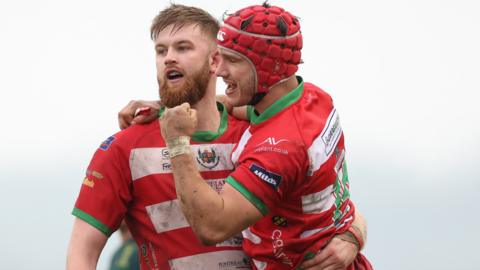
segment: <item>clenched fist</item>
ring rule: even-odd
[[[169,139],[176,138],[182,136],[191,136],[195,131],[197,124],[197,113],[195,109],[192,109],[188,103],[184,103],[180,105],[170,109],[165,109],[164,113],[160,119],[160,123],[161,131],[163,137],[167,142]]]

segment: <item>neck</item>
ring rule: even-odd
[[[218,130],[220,123],[220,115],[216,103],[216,77],[213,73],[213,77],[211,77],[207,87],[207,90],[203,98],[191,107],[197,110],[197,124],[196,131],[212,131],[214,132]]]
[[[288,79],[287,80],[276,85],[271,88],[261,101],[254,106],[256,111],[261,114],[263,112],[274,103],[298,87],[298,82],[295,74]]]

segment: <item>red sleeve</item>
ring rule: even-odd
[[[306,171],[307,157],[306,153],[303,147],[292,142],[283,143],[278,152],[264,152],[254,153],[256,152],[242,153],[239,164],[233,173],[227,178],[227,182],[240,192],[265,215],[283,200],[285,195],[288,195],[299,180],[304,179]]]
[[[98,148],[91,161],[82,184],[80,192],[72,212],[73,215],[85,221],[109,236],[118,228],[127,210],[127,206],[131,199],[131,175],[128,162],[128,153],[124,152],[115,137],[111,136]]]

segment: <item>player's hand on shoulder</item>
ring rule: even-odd
[[[228,113],[234,117],[240,120],[248,120],[247,113],[247,106],[245,106],[233,107],[231,103],[228,100],[227,96],[223,95],[216,95],[216,100],[224,105]]]
[[[222,103],[229,114],[231,114],[232,109],[233,107],[229,101],[226,95],[216,95],[216,101]]]
[[[144,124],[149,123],[154,120],[158,117],[158,113],[160,109],[160,101],[131,100],[118,114],[118,120],[120,129],[124,129],[132,125],[137,124]]]

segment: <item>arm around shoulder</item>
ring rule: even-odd
[[[178,198],[185,216],[192,229],[202,243],[206,245],[212,245],[223,241],[237,234],[263,217],[260,211],[248,200],[242,194],[229,184],[225,184],[221,193],[219,194],[209,186],[199,173],[196,165],[191,154],[183,154],[171,158],[176,190]]]
[[[210,222],[197,222],[195,228],[193,228],[197,236],[204,244],[209,245],[216,244],[234,236],[250,226],[263,217],[260,211],[238,191],[229,184],[225,184],[220,196],[222,202],[221,207],[217,207],[218,211],[212,211],[208,218],[204,220]]]

